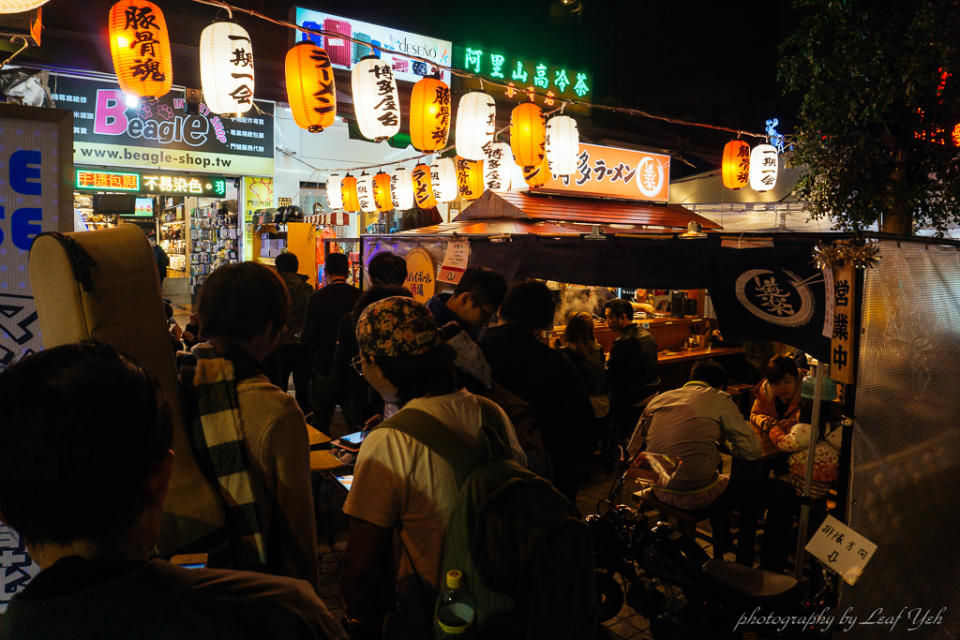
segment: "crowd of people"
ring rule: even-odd
[[[427,637],[440,584],[445,531],[462,479],[444,455],[401,430],[375,427],[398,420],[438,422],[466,444],[475,443],[492,414],[512,460],[544,476],[574,505],[586,464],[605,440],[623,444],[640,422],[647,449],[684,460],[679,472],[656,490],[661,501],[694,510],[721,500],[755,518],[767,512],[763,565],[783,568],[794,497],[791,485],[770,479],[747,486],[721,473],[718,441],[727,440],[734,456],[753,461],[761,456],[760,431],[784,449],[797,445],[802,385],[795,363],[785,358],[771,359],[748,422],[725,393],[726,372],[713,361],[699,364],[685,387],[658,394],[657,341],[634,322],[630,301],[612,298],[603,306],[607,325],[617,335],[607,358],[595,338],[591,314],[572,314],[558,350],[539,338],[553,323],[557,299],[545,283],[531,279],[508,284],[502,275],[485,268],[468,268],[454,290],[418,303],[404,287],[407,267],[401,257],[381,251],[367,265],[368,286],[363,292],[350,282],[347,255],[326,255],[322,288],[311,288],[292,254],[278,256],[275,271],[253,262],[220,266],[203,284],[192,323],[177,338],[190,352],[179,359],[180,386],[194,457],[222,499],[226,522],[207,551],[210,568],[187,570],[153,557],[172,465],[171,422],[165,395],[139,365],[106,344],[86,343],[56,347],[28,357],[0,373],[0,400],[8,411],[0,427],[0,510],[3,520],[19,531],[43,572],[15,599],[0,623],[0,638],[64,637],[93,619],[100,625],[95,635],[126,635],[149,627],[154,635],[262,637]],[[354,481],[343,508],[350,522],[341,575],[347,615],[333,621],[318,595],[317,536],[306,424],[328,433],[338,405],[348,430],[369,430],[354,464]],[[295,394],[285,392],[292,374]]]

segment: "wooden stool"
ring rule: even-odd
[[[651,487],[633,493],[634,497],[648,509],[656,509],[662,519],[676,522],[677,529],[682,533],[692,539],[699,537],[711,543],[715,559],[722,560],[725,553],[732,550],[732,546],[728,512],[719,507],[709,505],[703,509],[693,510],[682,509],[660,501]],[[710,531],[709,535],[697,528],[697,524],[703,521],[710,521]]]

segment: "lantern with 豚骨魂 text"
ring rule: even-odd
[[[483,166],[483,177],[485,189],[497,192],[504,192],[510,189],[510,173],[515,165],[510,147],[507,143],[498,142],[486,145]]]
[[[204,28],[201,34],[199,49],[201,84],[204,102],[211,111],[218,114],[239,115],[249,110],[253,104],[254,88],[254,70],[251,38],[247,31],[235,22],[229,21],[219,21],[211,24]]]
[[[724,187],[735,190],[744,187],[748,183],[750,163],[750,147],[748,143],[739,139],[730,141],[724,145],[722,161],[722,180]]]
[[[559,115],[551,118],[546,124],[545,153],[552,173],[561,176],[571,175],[577,171],[579,148],[579,133],[576,120],[568,116]]]
[[[336,210],[343,208],[344,202],[342,191],[342,177],[337,174],[331,174],[327,180],[326,189],[327,199],[329,208]]]
[[[120,0],[111,7],[109,14],[109,36],[112,60],[119,85],[125,93],[139,97],[158,98],[168,93],[172,84],[172,63],[169,36],[163,13],[158,6],[148,0]]]
[[[510,142],[516,164],[523,166],[539,166],[545,155],[545,129],[544,118],[540,107],[530,102],[521,104],[514,108],[511,115]]]
[[[401,210],[407,210],[413,208],[414,204],[414,188],[411,175],[402,167],[395,169],[390,181],[391,198],[394,209]]]
[[[373,185],[373,176],[369,175],[364,172],[357,180],[357,196],[360,210],[365,213],[376,213],[378,210],[374,196]]]
[[[431,182],[436,200],[441,203],[450,202],[456,199],[458,194],[456,168],[453,160],[449,158],[440,158],[431,165]]]
[[[360,209],[357,190],[357,180],[354,176],[347,175],[342,181],[341,185],[342,203],[343,209],[348,212],[358,212]]]
[[[764,192],[773,189],[776,184],[779,168],[777,148],[769,144],[759,144],[752,149],[750,158],[749,177],[750,188],[758,192]]]
[[[482,160],[476,161],[469,160],[465,158],[457,157],[455,163],[457,178],[457,187],[459,197],[465,200],[473,200],[479,198],[482,194],[484,190],[483,167],[484,162]]]
[[[391,197],[391,188],[390,184],[391,180],[389,174],[381,171],[373,177],[373,193],[376,209],[380,212],[385,212],[393,209]]]
[[[422,209],[434,208],[437,204],[432,185],[431,168],[425,164],[418,164],[413,170],[411,174],[414,191],[414,199],[417,206]]]
[[[531,188],[535,188],[544,184],[550,176],[549,162],[545,156],[538,165],[532,166],[527,166],[523,167],[523,174],[526,184]]]
[[[398,88],[390,62],[372,56],[368,56],[356,63],[352,72],[352,93],[357,124],[363,136],[374,141],[380,141],[396,135],[400,129],[400,116]]]
[[[451,97],[449,87],[441,80],[434,78],[423,78],[413,86],[410,105],[410,134],[412,146],[419,151],[428,152],[442,149],[446,144],[450,128],[450,115]]]
[[[285,60],[285,76],[288,101],[295,121],[298,126],[311,132],[319,132],[333,124],[336,114],[336,98],[333,68],[326,52],[309,41],[304,41],[296,45],[287,52]]]
[[[496,128],[496,109],[494,99],[489,95],[479,91],[472,91],[462,96],[459,102],[457,113],[456,132],[456,147],[458,156],[471,161],[482,160],[484,146],[492,143]]]

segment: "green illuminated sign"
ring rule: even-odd
[[[122,172],[87,169],[75,169],[75,186],[76,190],[115,192],[135,192],[170,195],[191,195],[205,197],[226,197],[226,178],[203,175],[187,175],[152,172]]]
[[[592,95],[593,77],[588,72],[550,64],[544,61],[520,57],[503,52],[476,47],[470,47],[454,44],[454,67],[466,71],[500,82],[514,83],[517,96],[526,93],[531,86],[536,92],[550,94],[549,98],[557,101],[577,99],[589,102]]]

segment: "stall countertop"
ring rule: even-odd
[[[707,347],[694,349],[677,351],[663,350],[658,353],[658,363],[668,363],[681,362],[737,354],[745,352],[742,347]]]

